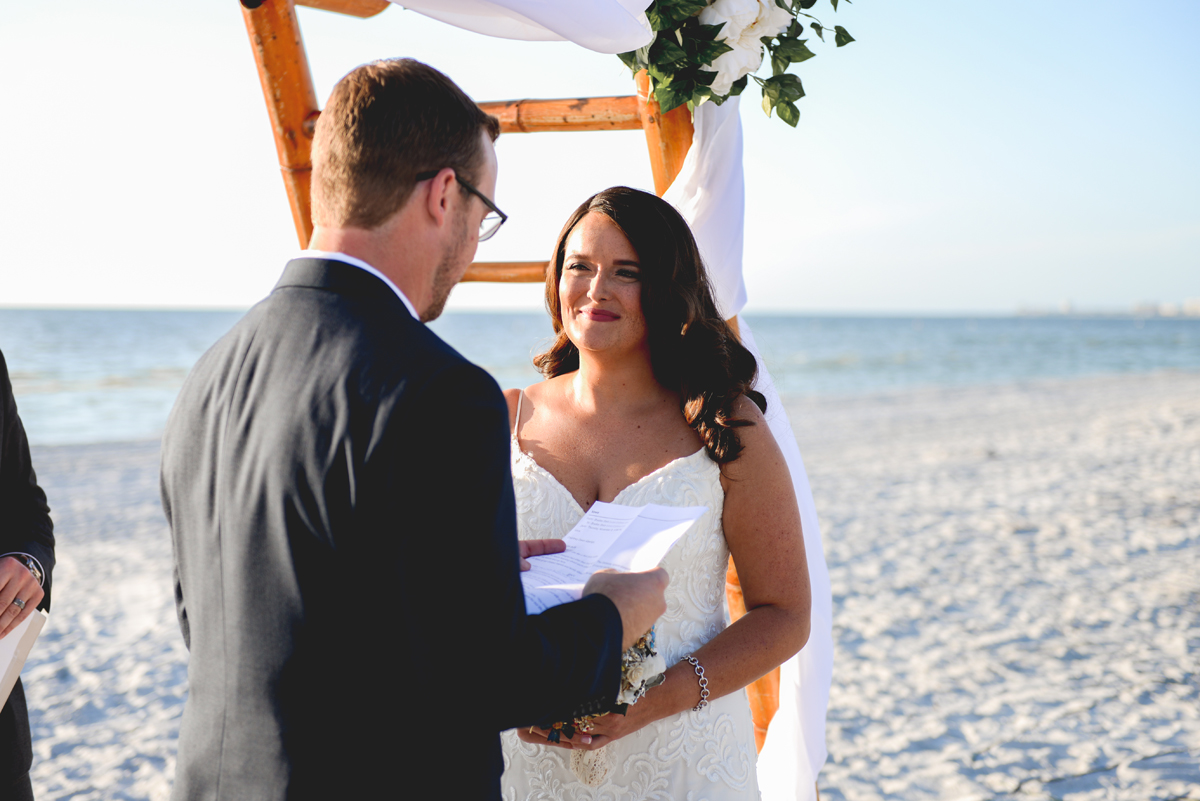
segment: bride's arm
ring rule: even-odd
[[[739,458],[722,469],[725,498],[722,524],[741,584],[748,613],[693,654],[703,667],[712,700],[745,687],[791,657],[806,643],[809,634],[810,588],[800,518],[792,481],[784,458],[758,408],[746,398],[741,398],[735,408],[735,414],[756,424],[736,429],[745,448]],[[626,735],[654,721],[692,709],[701,700],[698,678],[692,665],[682,660],[667,671],[665,683],[648,691],[640,701],[629,708],[627,716],[610,715],[597,720],[590,746],[573,745],[594,748]],[[535,735],[521,738],[546,743]]]

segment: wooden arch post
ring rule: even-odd
[[[364,18],[376,15],[389,6],[388,0],[241,0],[244,18],[254,54],[273,131],[282,174],[300,245],[307,248],[312,231],[310,192],[312,139],[319,108],[294,6],[299,4]],[[485,111],[499,117],[503,133],[643,129],[646,138],[656,193],[661,197],[678,175],[693,139],[693,123],[685,105],[663,114],[656,100],[649,96],[649,79],[644,71],[636,76],[637,96],[556,100],[526,100],[479,104]],[[463,281],[543,282],[548,264],[544,261],[476,263],[470,267]],[[760,751],[770,722],[778,706],[779,668],[746,687]],[[734,562],[730,560],[727,572],[727,597],[732,621],[747,613]],[[737,318],[729,321],[737,332]]]

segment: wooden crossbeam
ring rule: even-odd
[[[300,5],[362,18],[369,18],[380,13],[392,4],[386,0],[295,0],[296,5]]]
[[[631,95],[616,97],[579,98],[554,100],[522,100],[479,103],[480,108],[499,119],[502,133],[523,133],[561,131],[635,130],[643,128],[637,98]]]
[[[465,282],[531,283],[542,283],[545,279],[545,273],[548,266],[548,262],[473,262],[461,280]]]

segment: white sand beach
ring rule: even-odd
[[[821,516],[833,587],[836,652],[828,736],[830,757],[820,780],[822,799],[1200,799],[1200,375],[1179,373],[1039,382],[1001,387],[927,390],[845,399],[792,399],[789,406]],[[34,788],[40,799],[166,799],[186,684],[186,655],[174,617],[169,541],[158,498],[158,446],[152,443],[34,448],[34,463],[53,509],[59,543],[52,615],[24,673],[35,743]]]

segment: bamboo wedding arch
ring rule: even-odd
[[[362,18],[374,17],[392,4],[386,0],[241,0],[242,10],[267,105],[283,179],[301,248],[307,247],[312,231],[310,193],[312,137],[320,111],[294,5],[300,5]],[[693,139],[692,113],[684,105],[663,115],[656,100],[649,96],[648,78],[644,71],[636,76],[636,93],[629,96],[485,102],[479,106],[499,119],[502,133],[639,130],[645,134],[656,193],[662,197],[680,171]],[[548,264],[544,261],[476,262],[470,266],[462,281],[518,283],[543,283]],[[747,687],[758,749],[762,749],[769,724],[778,707],[780,672],[778,667]],[[737,571],[730,559],[727,574],[727,597],[732,620],[738,620],[746,611]],[[737,332],[737,317],[729,321]]]

